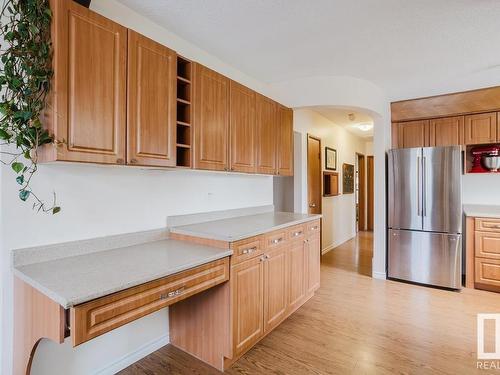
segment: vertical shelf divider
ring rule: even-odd
[[[177,57],[177,98],[176,127],[177,133],[176,145],[177,167],[192,168],[192,123],[193,115],[192,111],[193,89],[192,81],[193,77],[193,65],[191,61],[179,55]]]

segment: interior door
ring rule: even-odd
[[[409,149],[402,149],[390,150],[389,155],[389,196],[389,227],[395,229],[422,230],[423,226],[422,213],[422,148],[411,148]]]
[[[311,214],[321,214],[321,140],[312,136],[308,135],[307,152],[308,157],[307,161],[308,187],[308,212]]]
[[[461,158],[461,150],[459,146],[452,146],[449,147],[423,148],[422,169],[423,167],[423,227],[424,231],[455,233],[462,233],[461,174],[462,167]]]

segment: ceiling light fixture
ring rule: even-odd
[[[366,132],[372,129],[373,128],[373,124],[367,123],[360,123],[362,124],[357,124],[356,127],[360,130],[364,132]]]

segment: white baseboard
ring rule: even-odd
[[[141,359],[145,357],[153,352],[166,345],[170,342],[168,334],[162,336],[143,345],[136,350],[123,356],[115,361],[102,368],[94,373],[94,375],[112,375],[122,370]]]
[[[386,273],[384,272],[379,272],[373,271],[372,273],[372,277],[376,279],[380,279],[385,280],[386,278]]]

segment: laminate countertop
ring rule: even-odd
[[[81,303],[173,274],[232,255],[232,250],[226,249],[221,249],[180,241],[166,239],[153,242],[96,252],[14,267],[15,275],[65,308],[68,308]]]
[[[171,233],[191,236],[223,241],[228,242],[232,242],[258,235],[275,230],[321,218],[321,215],[282,212],[268,212],[259,214],[243,216],[204,222],[193,224],[173,227],[169,228]]]
[[[463,209],[465,216],[472,217],[497,218],[500,218],[500,206],[492,205],[463,205]]]

